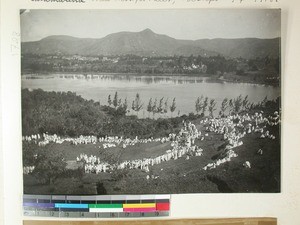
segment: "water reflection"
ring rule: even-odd
[[[99,75],[79,74],[67,74],[43,75],[31,74],[29,75],[23,75],[21,79],[59,79],[65,79],[84,80],[92,82],[96,80],[107,81],[122,81],[131,82],[133,81],[146,84],[172,83],[173,84],[196,83],[201,83],[209,81],[209,77],[191,76],[168,76],[158,75],[154,76],[125,74],[108,74],[110,75],[104,74]]]

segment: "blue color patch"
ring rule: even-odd
[[[55,208],[71,208],[80,209],[84,209],[88,208],[88,204],[68,204],[60,203],[56,203],[55,206]]]

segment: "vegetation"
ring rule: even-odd
[[[66,166],[67,164],[65,160],[64,156],[62,152],[55,152],[48,149],[52,146],[48,146],[44,147],[40,147],[38,152],[36,155],[35,168],[33,174],[41,183],[46,184],[53,184],[57,178],[59,178],[66,170]]]
[[[72,92],[46,92],[39,89],[31,91],[25,88],[22,92],[22,127],[23,135],[40,134],[47,133],[73,137],[83,135],[93,135],[97,136],[114,135],[130,137],[155,137],[164,136],[178,128],[183,118],[178,118],[164,119],[160,118],[156,120],[150,119],[137,119],[137,116],[125,116],[128,110],[127,99],[123,100],[116,95],[113,102],[118,102],[118,104],[110,106],[101,106],[99,102],[95,102],[92,100],[86,100]],[[161,98],[159,106],[157,103],[157,98],[151,108],[148,106],[149,113],[163,113],[167,112],[167,103]],[[138,113],[143,105],[138,93],[133,103],[134,110]],[[173,99],[172,110],[174,111],[176,107],[175,99]]]
[[[173,113],[177,107],[175,98],[173,98],[171,105],[168,105],[168,99],[161,98],[153,101],[151,97],[146,108],[149,116],[152,113],[153,118],[157,113],[158,119],[142,118],[137,117],[144,104],[141,100],[139,93],[136,94],[136,97],[132,103],[132,109],[137,115],[127,115],[128,111],[128,106],[127,99],[121,99],[116,91],[113,100],[108,95],[108,105],[100,105],[100,103],[92,100],[86,100],[72,92],[46,92],[40,89],[30,91],[27,89],[22,89],[22,127],[23,135],[40,134],[47,133],[73,137],[83,135],[94,135],[100,137],[110,135],[133,137],[138,136],[143,138],[164,136],[179,129],[182,120],[187,118],[191,120],[208,115],[213,118],[216,110],[216,100],[201,96],[196,99],[195,106],[196,115],[192,113],[185,115],[173,117]],[[266,96],[261,103],[256,104],[248,102],[248,95],[243,98],[240,94],[237,98],[231,99],[226,98],[222,101],[219,113],[220,116],[225,116],[231,113],[236,113],[247,112],[256,108],[263,108],[270,104]],[[171,118],[164,118],[160,117],[170,112]],[[278,102],[277,109],[280,107]]]
[[[100,106],[99,102],[90,101],[86,100],[72,92],[46,92],[40,89],[35,90],[31,92],[27,88],[22,91],[22,126],[23,134],[25,135],[37,133],[46,133],[71,136],[82,135],[96,135],[101,133],[101,129],[109,122],[109,114],[116,110],[110,107]]]

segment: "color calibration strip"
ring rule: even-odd
[[[113,218],[136,217],[154,217],[169,216],[170,206],[170,195],[124,195],[102,196],[74,196],[52,195],[23,195],[23,206],[24,216],[53,217],[80,218]]]

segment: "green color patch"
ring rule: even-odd
[[[89,206],[87,207],[92,208],[123,208],[123,204],[89,204]]]

